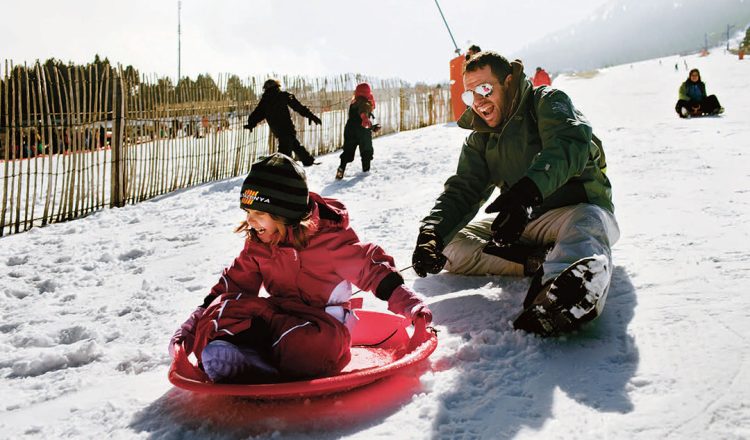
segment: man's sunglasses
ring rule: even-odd
[[[493,86],[488,83],[484,83],[479,85],[472,90],[467,90],[461,94],[462,101],[468,106],[472,106],[474,102],[474,93],[475,93],[485,98],[490,97],[493,91]]]

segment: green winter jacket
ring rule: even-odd
[[[534,217],[550,209],[580,203],[591,203],[613,212],[610,183],[605,174],[606,166],[605,156],[599,139],[594,136],[590,125],[564,92],[548,87],[533,88],[523,73],[523,66],[518,62],[513,62],[514,80],[509,87],[517,87],[510,109],[503,113],[510,115],[499,127],[491,128],[471,109],[467,109],[457,122],[460,127],[473,130],[464,142],[456,173],[446,181],[443,192],[428,216],[422,220],[422,226],[432,225],[446,245],[458,231],[468,224],[491,195],[495,187],[505,190],[526,175],[534,182],[543,196],[543,203],[534,209]]]
[[[678,99],[686,101],[692,101],[692,99],[688,94],[688,87],[689,79],[682,83],[678,91]],[[696,83],[699,88],[702,94],[704,100],[707,96],[705,83],[703,81],[699,81]]]

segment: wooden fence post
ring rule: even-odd
[[[405,101],[406,103],[404,88],[400,86],[399,91],[399,131],[406,131],[405,110],[405,106],[406,108]]]
[[[112,161],[111,168],[111,207],[123,207],[125,204],[125,180],[126,176],[125,169],[124,152],[125,102],[122,71],[120,69],[114,76],[112,81],[113,91],[112,95],[113,117],[111,144]]]
[[[433,93],[430,91],[428,95],[428,125],[431,126],[435,124],[436,123],[435,108]]]

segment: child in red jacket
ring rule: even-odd
[[[353,161],[357,146],[359,146],[363,172],[369,172],[374,153],[372,141],[372,133],[380,130],[380,124],[373,124],[374,117],[375,101],[370,85],[366,83],[361,83],[356,86],[354,94],[351,100],[348,112],[348,118],[344,130],[344,143],[340,157],[340,165],[337,170],[336,179],[343,179],[347,164]]]
[[[551,79],[549,75],[545,70],[540,67],[537,67],[533,78],[532,83],[534,87],[538,87],[544,85],[551,86]]]
[[[405,286],[391,256],[377,245],[361,242],[350,227],[346,208],[339,202],[308,191],[305,175],[301,167],[285,154],[277,153],[254,164],[242,186],[241,205],[247,217],[236,231],[247,233],[244,248],[203,302],[178,329],[170,342],[170,354],[175,343],[183,343],[187,351],[195,353],[208,377],[215,382],[233,382],[254,383],[325,376],[337,373],[350,361],[350,332],[356,324],[356,316],[348,310],[353,284],[388,302],[388,310],[414,319],[421,315],[429,324],[433,316],[420,296]],[[269,297],[258,296],[262,285]]]

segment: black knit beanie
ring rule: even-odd
[[[291,158],[281,153],[276,153],[253,164],[250,172],[242,184],[241,193],[241,208],[246,209],[251,209],[281,216],[290,220],[300,220],[308,211],[308,189],[304,170]]]

